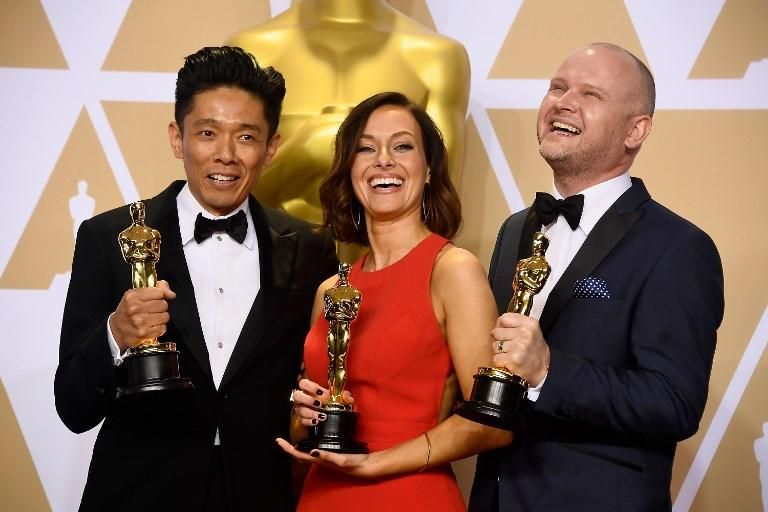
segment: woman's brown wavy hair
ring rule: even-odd
[[[461,206],[459,198],[448,174],[447,153],[440,130],[424,109],[399,92],[382,92],[366,99],[353,108],[341,125],[335,139],[335,153],[332,167],[319,188],[319,195],[324,214],[324,225],[330,229],[335,239],[343,242],[369,245],[364,213],[354,194],[350,176],[360,138],[371,114],[381,106],[394,106],[404,108],[415,118],[422,132],[422,142],[430,175],[429,185],[425,185],[422,219],[430,231],[449,239],[455,235],[461,223]],[[355,226],[359,214],[359,225]]]

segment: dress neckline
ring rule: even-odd
[[[374,275],[381,274],[400,265],[419,250],[427,241],[440,236],[431,232],[427,236],[412,248],[401,258],[389,265],[380,269],[368,271],[363,270],[363,265],[370,252],[367,253],[358,260],[356,264],[357,270],[361,275]]]

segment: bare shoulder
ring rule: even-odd
[[[317,296],[320,297],[324,294],[324,292],[333,286],[338,280],[338,275],[332,275],[321,283],[318,287],[317,292]]]
[[[468,250],[458,247],[452,244],[448,244],[439,253],[436,260],[433,271],[433,283],[439,287],[446,286],[451,287],[459,285],[466,285],[474,283],[482,283],[487,286],[487,279],[484,268],[476,256]]]

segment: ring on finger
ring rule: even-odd
[[[292,403],[296,402],[295,401],[294,396],[295,389],[292,389],[290,393],[289,401]]]
[[[506,340],[498,340],[496,344],[496,347],[499,353],[503,353],[503,349],[505,341]]]

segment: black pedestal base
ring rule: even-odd
[[[517,376],[482,367],[474,377],[474,383],[469,401],[460,401],[456,408],[456,413],[465,418],[486,425],[511,431],[521,425],[521,419],[530,407],[530,403],[527,399],[527,386],[524,380]]]
[[[124,358],[119,368],[122,385],[117,388],[117,398],[147,391],[190,390],[194,387],[190,379],[180,377],[178,360],[179,352],[174,349],[132,353]]]
[[[327,416],[326,420],[309,429],[309,436],[298,443],[298,450],[305,452],[309,452],[314,449],[320,449],[338,453],[348,453],[353,454],[368,453],[367,444],[354,440],[358,414],[351,410],[322,409]]]

